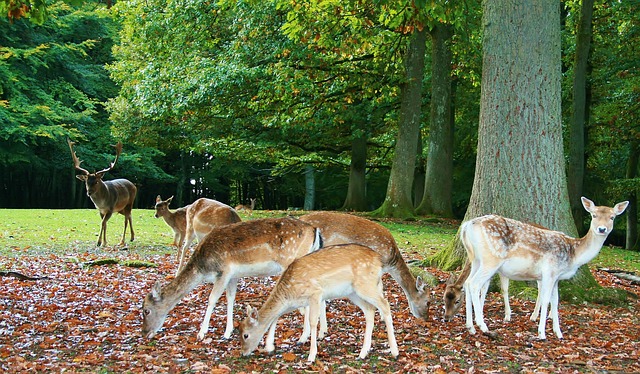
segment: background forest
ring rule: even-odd
[[[185,205],[201,195],[235,205],[256,197],[258,209],[312,209],[372,211],[384,205],[394,157],[401,150],[416,158],[405,178],[412,186],[411,214],[463,218],[471,194],[476,156],[482,62],[481,8],[478,2],[428,2],[419,13],[403,1],[235,1],[133,0],[106,4],[88,1],[76,7],[62,1],[46,7],[46,18],[37,12],[21,14],[3,1],[0,8],[10,18],[0,18],[0,208],[66,208],[93,207],[76,177],[65,138],[72,138],[84,167],[92,171],[105,168],[114,158],[113,144],[122,140],[125,150],[108,178],[125,177],[138,185],[137,207],[152,208],[156,195],[174,196],[175,207]],[[580,23],[590,2],[562,1],[563,68],[562,101],[565,148],[570,190],[573,179],[582,181],[580,191],[602,205],[630,199],[629,222],[633,232],[637,226],[640,90],[640,34],[640,1],[609,2],[595,0],[588,28]],[[412,69],[422,79],[416,115],[405,102]],[[401,143],[404,119],[417,115],[420,135],[407,146]],[[423,30],[426,37],[417,60],[408,52],[417,39],[410,37]],[[576,110],[576,87],[584,84],[584,107]],[[610,239],[624,246],[624,227],[618,228]],[[584,162],[583,175],[572,175],[577,151],[577,161]],[[637,248],[637,238],[626,241],[627,248]],[[397,212],[379,209],[378,214],[396,216]],[[573,131],[576,120],[585,133]],[[584,56],[584,39],[590,43]]]

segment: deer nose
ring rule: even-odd
[[[597,228],[598,232],[599,233],[601,234],[605,234],[607,232],[607,228],[603,226],[601,226]]]

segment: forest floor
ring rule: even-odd
[[[72,372],[249,373],[280,372],[339,373],[380,372],[400,373],[499,372],[529,373],[602,372],[640,372],[640,302],[634,296],[625,307],[560,304],[560,318],[565,339],[558,340],[551,330],[551,321],[547,323],[547,341],[535,341],[537,324],[528,320],[535,303],[511,296],[513,315],[511,323],[502,323],[503,303],[499,293],[489,293],[485,307],[487,325],[498,334],[494,340],[482,334],[470,335],[465,328],[463,314],[447,324],[441,320],[443,283],[432,289],[431,317],[428,321],[418,320],[410,314],[404,293],[387,274],[384,278],[385,292],[392,307],[396,336],[401,354],[395,359],[389,354],[384,326],[376,313],[372,350],[364,361],[357,358],[363,339],[364,321],[361,311],[345,299],[328,302],[329,333],[320,343],[317,360],[310,364],[306,362],[309,345],[295,345],[301,331],[302,317],[298,312],[287,314],[279,322],[276,337],[276,352],[272,356],[259,351],[245,358],[240,354],[237,328],[230,340],[221,339],[225,324],[226,299],[222,298],[215,309],[205,341],[197,341],[196,336],[206,305],[210,285],[200,285],[170,312],[163,328],[153,340],[141,337],[141,301],[156,280],[170,281],[175,269],[175,256],[170,254],[145,255],[138,258],[158,264],[157,268],[138,268],[120,265],[86,266],[87,262],[100,258],[95,252],[88,252],[71,257],[49,254],[36,257],[19,255],[5,261],[5,268],[30,276],[45,275],[50,279],[22,280],[12,277],[0,277],[0,372]],[[261,306],[273,285],[273,278],[246,278],[240,281],[234,314],[236,323],[245,316],[245,305]],[[605,287],[623,288],[636,295],[640,293],[640,288],[603,271],[593,269],[594,276]],[[131,260],[137,257],[134,253],[113,250],[112,257]],[[428,268],[441,282],[448,274]]]

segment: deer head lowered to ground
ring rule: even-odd
[[[369,247],[382,256],[383,271],[387,272],[396,280],[403,290],[407,298],[411,313],[417,318],[427,320],[429,315],[429,295],[426,283],[419,277],[414,276],[404,260],[395,240],[389,230],[377,223],[361,217],[345,213],[319,211],[300,216],[300,220],[304,221],[320,229],[324,246],[354,243]],[[318,335],[321,340],[327,330],[326,320],[323,307],[320,317],[320,331]],[[304,331],[298,342],[304,343],[309,337],[309,325],[305,319]]]
[[[207,309],[197,336],[199,340],[203,339],[207,331],[213,310],[222,293],[226,290],[227,308],[227,322],[224,337],[229,338],[233,330],[233,309],[238,278],[250,276],[269,276],[281,273],[297,258],[321,248],[321,242],[319,230],[304,222],[293,218],[266,218],[226,225],[214,229],[199,242],[193,254],[185,266],[172,281],[163,286],[158,281],[143,300],[143,317],[142,332],[145,337],[152,338],[162,326],[168,314],[189,292],[202,283],[214,283],[209,297]]]
[[[346,244],[326,247],[296,260],[285,271],[259,311],[248,306],[247,317],[239,326],[242,353],[247,356],[256,349],[265,332],[269,330],[266,347],[267,352],[272,352],[275,348],[273,344],[276,322],[281,315],[301,307],[308,307],[311,330],[311,343],[308,361],[313,362],[317,354],[316,334],[318,319],[324,300],[328,299],[346,297],[352,301],[363,311],[366,322],[363,345],[359,357],[364,360],[370,349],[376,307],[380,313],[382,319],[386,325],[389,346],[392,356],[397,357],[399,352],[395,337],[390,307],[383,293],[383,285],[381,280],[383,263],[380,255],[369,248],[358,244]]]
[[[126,179],[118,179],[103,181],[104,175],[114,168],[122,151],[122,143],[120,142],[114,146],[116,149],[116,156],[114,161],[110,164],[108,168],[92,173],[88,171],[80,166],[82,161],[78,159],[73,148],[74,142],[67,138],[75,169],[82,173],[76,176],[80,180],[85,182],[87,194],[99,211],[102,218],[101,228],[98,239],[97,246],[103,245],[107,245],[106,234],[107,222],[114,213],[119,213],[125,215],[124,226],[124,231],[120,245],[124,246],[127,227],[129,225],[131,234],[131,241],[134,241],[134,232],[132,224],[131,213],[132,207],[136,196],[137,188],[133,183]]]
[[[460,237],[467,252],[471,267],[470,273],[464,285],[466,292],[466,325],[471,334],[475,333],[472,313],[475,312],[475,322],[485,334],[490,334],[483,315],[483,303],[488,282],[496,272],[507,278],[517,280],[538,280],[540,318],[538,328],[538,339],[542,340],[546,339],[545,329],[549,304],[551,305],[551,315],[553,322],[553,330],[558,338],[563,338],[559,323],[558,308],[558,282],[573,277],[580,266],[589,262],[598,254],[608,235],[612,231],[615,217],[623,213],[628,205],[628,201],[620,202],[613,207],[597,206],[589,199],[582,197],[582,204],[592,217],[589,230],[583,238],[572,238],[559,231],[554,231],[496,215],[488,215],[472,219],[463,223],[460,229]]]

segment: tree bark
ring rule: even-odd
[[[413,33],[404,60],[406,72],[406,81],[401,88],[401,106],[399,116],[398,133],[393,161],[385,199],[382,205],[373,213],[377,215],[400,218],[408,218],[414,216],[414,211],[412,199],[412,192],[416,155],[417,141],[420,127],[422,91],[422,81],[424,72],[427,29],[420,30],[416,28]]]
[[[574,59],[573,95],[572,117],[570,125],[569,158],[567,168],[568,188],[571,208],[575,224],[579,232],[583,231],[584,214],[585,212],[580,199],[583,194],[583,188],[585,169],[585,151],[586,135],[585,128],[588,121],[587,94],[587,75],[592,29],[592,17],[594,0],[583,0],[576,38],[576,51]]]
[[[366,171],[367,149],[367,138],[365,134],[352,140],[352,147],[350,169],[348,189],[346,198],[341,210],[356,211],[363,211],[367,210],[366,190]]]
[[[452,55],[448,42],[454,33],[451,25],[438,24],[431,30],[432,47],[431,110],[430,115],[429,144],[423,198],[415,212],[419,214],[432,214],[445,217],[453,217],[452,204],[453,162],[453,146],[454,140],[453,123],[451,119],[451,63]]]

